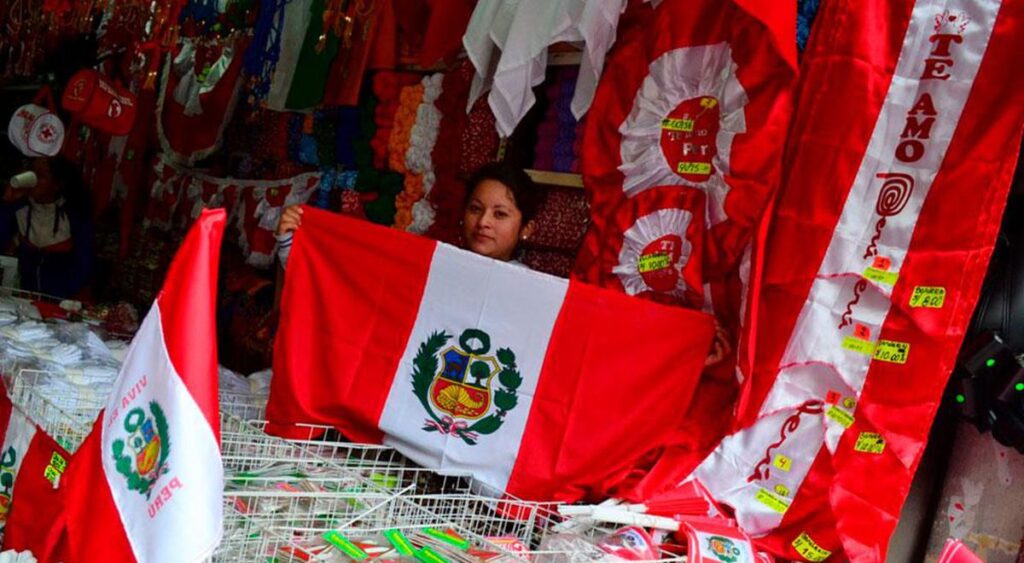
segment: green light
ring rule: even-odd
[[[957,403],[963,404],[965,402],[965,398],[963,394],[957,394],[955,398]]]
[[[988,358],[985,363],[986,367],[992,367],[996,364],[996,360],[993,358]]]
[[[1024,390],[1024,382],[1019,382],[1015,384],[1015,390],[1019,392]]]

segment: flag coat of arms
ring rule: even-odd
[[[621,294],[545,275],[422,238],[307,208],[288,262],[267,415],[275,432],[286,433],[290,424],[313,423],[333,425],[354,441],[390,444],[420,464],[449,473],[469,473],[495,489],[531,499],[575,499],[603,492],[622,479],[640,458],[660,448],[688,407],[710,341],[712,322],[708,315],[630,298]]]
[[[858,3],[824,2],[804,60],[800,99],[789,141],[785,180],[764,243],[763,267],[749,344],[754,356],[737,410],[736,432],[725,438],[693,474],[716,500],[733,508],[738,523],[760,546],[786,558],[814,561],[846,557],[854,561],[882,561],[922,453],[929,429],[975,304],[1000,223],[1024,128],[1024,74],[1007,71],[1020,66],[1024,3],[994,0],[866,0]]]
[[[214,306],[220,246],[226,221],[224,210],[204,212],[187,235],[170,268],[162,290],[134,338],[113,391],[93,430],[74,455],[64,479],[68,535],[72,561],[202,561],[210,556],[219,543],[222,531],[223,472],[219,444],[219,414]]]

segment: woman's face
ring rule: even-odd
[[[515,202],[511,190],[503,183],[493,180],[484,180],[473,190],[464,212],[463,224],[466,247],[474,253],[505,261],[511,260],[520,238],[528,235],[529,227],[524,228],[522,214]]]

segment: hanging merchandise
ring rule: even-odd
[[[295,14],[300,15],[309,13],[300,9],[304,3],[308,9],[308,0],[261,0],[250,46],[245,52],[243,66],[249,81],[249,105],[253,107],[264,106],[280,110],[274,106],[268,98],[270,94],[276,71],[279,67],[284,70],[292,69],[295,61],[285,57],[288,44],[283,39],[291,34],[285,32],[293,26],[286,27],[287,20],[286,16],[290,7],[297,10]]]
[[[455,58],[462,46],[462,38],[471,18],[475,4],[473,0],[427,0],[430,12],[425,28],[424,37],[418,60],[420,66],[428,69],[440,61],[448,61]]]
[[[353,31],[354,21],[342,10],[342,0],[292,0],[284,9],[280,32],[280,59],[271,78],[267,107],[279,111],[295,111],[306,110],[320,104],[323,100],[331,64],[338,52],[339,46]]]
[[[816,33],[804,54],[800,104],[786,153],[787,178],[764,241],[763,269],[751,324],[752,361],[739,363],[745,381],[735,423],[738,431],[724,440],[693,474],[719,502],[731,506],[741,527],[766,549],[786,559],[883,561],[975,303],[999,227],[1024,129],[1024,75],[1008,73],[1024,50],[1024,4],[994,0],[935,3],[922,0],[870,1],[851,4],[824,2],[816,24],[829,33]],[[878,28],[879,14],[885,14],[886,27]],[[945,297],[928,303],[921,295]]]
[[[371,59],[372,52],[380,42],[389,39],[380,34],[379,30],[382,20],[382,14],[389,3],[382,0],[350,0],[345,17],[347,27],[344,31],[338,53],[327,73],[327,81],[322,103],[329,106],[355,106],[358,102],[366,71]]]
[[[55,113],[56,109],[51,91],[47,86],[39,91],[32,103],[19,107],[12,116],[7,131],[10,142],[23,154],[28,157],[53,156],[59,153],[64,144],[65,132],[63,123]]]
[[[628,0],[608,0],[600,2],[580,2],[576,0],[479,0],[473,13],[463,40],[464,47],[477,70],[467,108],[471,108],[478,98],[490,89],[488,101],[494,113],[499,134],[508,137],[535,102],[533,88],[543,82],[547,63],[547,50],[550,45],[560,42],[582,42],[585,48],[571,110],[578,120],[588,110],[604,65],[605,56],[615,39],[620,16]]]
[[[423,99],[417,110],[416,121],[410,132],[410,144],[405,156],[406,167],[409,173],[407,177],[407,191],[399,196],[399,214],[404,208],[409,210],[409,223],[403,227],[408,231],[423,235],[435,220],[435,211],[427,197],[431,192],[435,183],[432,154],[437,139],[442,116],[435,104],[442,92],[443,74],[438,73],[423,79],[422,84],[424,88]],[[409,178],[415,178],[413,187],[409,187]],[[396,226],[401,227],[396,218]]]
[[[609,77],[599,88],[585,133],[583,173],[593,219],[575,272],[583,280],[668,302],[700,306],[684,296],[705,293],[700,284],[725,278],[735,269],[778,182],[782,145],[789,117],[793,69],[772,45],[772,35],[746,9],[734,4],[662,2],[642,27],[623,39],[608,61]],[[697,261],[686,258],[686,247],[693,247]],[[701,249],[692,246],[702,240]]]
[[[125,135],[131,131],[135,121],[137,110],[137,100],[135,95],[122,85],[113,83],[97,71],[88,68],[75,74],[69,81],[62,98],[62,105],[77,121],[98,131],[112,135]]]
[[[373,78],[372,95],[378,100],[375,105],[374,120],[375,133],[370,142],[373,153],[373,167],[384,170],[388,165],[390,140],[394,124],[395,117],[401,104],[401,93],[404,87],[413,85],[419,82],[422,77],[414,73],[386,71],[381,71],[374,74]]]
[[[440,96],[435,104],[441,115],[440,127],[431,157],[435,178],[434,186],[427,198],[435,211],[435,220],[426,233],[430,238],[458,246],[461,233],[460,224],[465,193],[465,184],[459,176],[460,164],[463,154],[458,148],[467,122],[465,107],[474,70],[468,59],[464,59],[445,75]]]
[[[658,446],[672,428],[663,422],[674,417],[689,403],[712,332],[711,318],[699,312],[661,306],[597,288],[533,272],[420,237],[308,208],[304,209],[302,236],[295,239],[286,271],[282,312],[276,341],[274,373],[267,413],[272,430],[287,434],[295,423],[331,424],[354,441],[389,444],[419,464],[451,473],[471,472],[479,482],[523,498],[572,501],[606,493],[639,458]],[[607,390],[624,386],[623,369],[645,384],[632,387],[628,403]],[[348,353],[370,342],[375,354]],[[660,338],[669,331],[677,337]]]
[[[157,131],[164,154],[182,164],[189,165],[210,155],[220,147],[227,125],[231,120],[238,97],[242,64],[242,54],[248,42],[241,36],[230,36],[225,39],[198,40],[183,38],[178,53],[168,57],[163,70],[163,80],[158,103]]]
[[[153,167],[155,177],[144,222],[144,229],[154,228],[167,232],[188,228],[202,209],[222,205],[229,211],[229,225],[237,229],[235,236],[248,264],[262,268],[269,267],[273,262],[276,241],[274,233],[284,207],[307,202],[318,189],[321,173],[308,173],[280,180],[245,180],[212,176],[202,171],[181,167],[161,156]]]

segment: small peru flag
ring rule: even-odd
[[[713,329],[711,317],[700,312],[665,306],[500,262],[419,237],[307,208],[289,258],[274,358],[274,373],[267,415],[278,433],[303,422],[334,425],[352,440],[390,444],[419,464],[445,472],[469,474],[494,488],[523,498],[571,500],[603,493],[630,472],[640,459],[661,447],[674,435],[691,399],[707,353]]]
[[[111,396],[92,431],[73,458],[63,479],[71,561],[116,561],[185,562],[206,560],[221,540],[223,473],[220,451],[216,337],[214,311],[219,254],[226,218],[223,210],[205,211],[189,232],[170,267],[165,283],[132,343]]]

